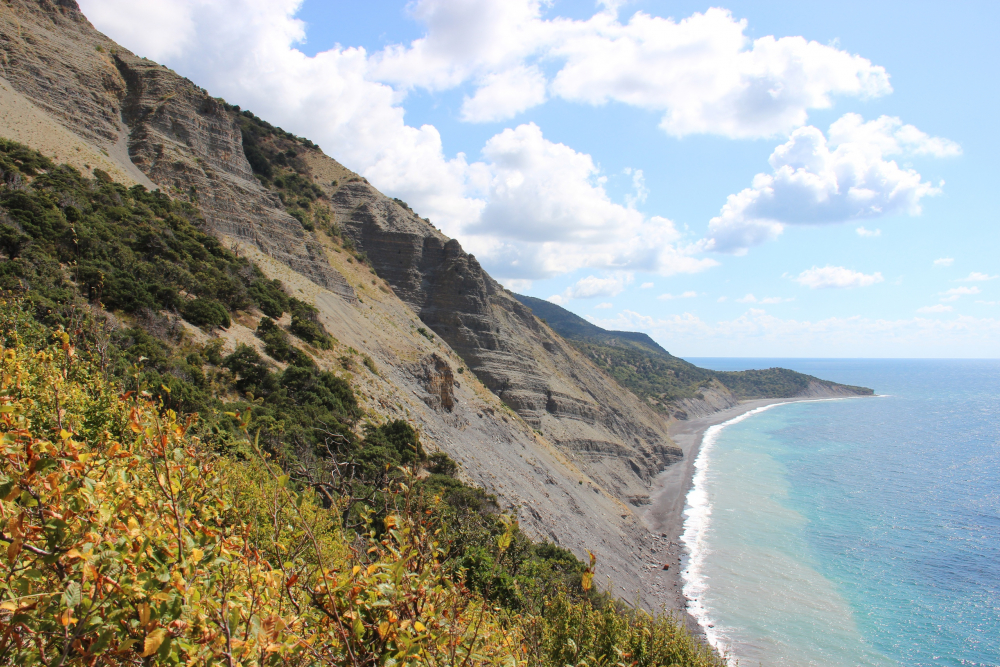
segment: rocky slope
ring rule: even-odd
[[[384,418],[405,417],[418,427],[428,445],[445,450],[461,463],[465,475],[516,508],[527,531],[582,553],[587,547],[597,553],[604,573],[630,594],[645,589],[640,553],[649,552],[649,536],[630,507],[647,501],[652,476],[680,455],[668,438],[665,419],[626,391],[540,321],[483,271],[477,261],[423,220],[305,142],[296,143],[298,173],[323,191],[317,205],[329,211],[328,234],[293,216],[281,192],[255,177],[245,153],[239,113],[172,71],[128,52],[94,30],[72,0],[9,0],[0,14],[0,105],[3,133],[91,173],[99,167],[121,182],[160,189],[198,204],[210,231],[255,262],[268,276],[282,280],[289,291],[316,305],[325,325],[338,341],[327,363],[352,350],[371,357],[378,372],[356,371],[352,378],[370,413]],[[260,315],[249,314],[223,334],[228,350],[240,342],[256,344],[251,331]],[[371,269],[345,248],[366,253]],[[189,326],[192,338],[206,335]],[[436,334],[422,335],[422,323]]]

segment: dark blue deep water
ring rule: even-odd
[[[703,547],[700,596],[722,642],[746,665],[850,664],[947,665],[1000,665],[1000,360],[836,360],[697,358],[690,362],[723,371],[781,366],[829,380],[874,388],[879,398],[784,404],[719,430],[707,461],[706,493],[712,516]]]

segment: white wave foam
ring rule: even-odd
[[[685,505],[683,531],[681,540],[688,552],[686,567],[682,570],[683,592],[688,599],[688,610],[702,628],[710,644],[723,654],[728,649],[724,636],[717,628],[710,609],[704,599],[709,587],[704,571],[705,561],[710,552],[708,541],[710,531],[712,509],[708,489],[708,475],[712,450],[720,432],[727,426],[740,422],[754,415],[784,403],[776,403],[756,408],[717,425],[710,426],[703,435],[699,452],[694,464],[695,470],[692,487],[687,496]]]

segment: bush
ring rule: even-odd
[[[248,293],[264,314],[271,318],[278,319],[289,309],[289,300],[282,288],[280,281],[260,278],[250,283]]]
[[[419,436],[413,427],[404,420],[397,419],[376,427],[370,424],[365,426],[365,445],[384,447],[387,452],[391,453],[394,463],[407,465],[424,460],[426,456],[420,443]]]
[[[218,326],[227,329],[231,324],[229,313],[221,303],[212,299],[198,298],[185,303],[182,311],[184,318],[189,322],[197,326]]]
[[[438,451],[432,454],[428,458],[427,469],[430,473],[444,476],[453,477],[458,473],[458,464],[449,457],[447,453]]]
[[[290,330],[296,336],[322,350],[332,349],[332,340],[318,319],[318,309],[304,302],[294,298],[289,298],[289,306],[292,314]]]
[[[333,513],[323,508],[312,491],[296,491],[260,451],[247,446],[248,460],[222,459],[202,450],[188,432],[191,424],[147,401],[124,398],[91,367],[73,359],[68,341],[39,355],[18,345],[0,357],[3,378],[18,377],[16,387],[4,379],[0,398],[5,426],[17,433],[0,441],[0,502],[7,545],[0,566],[0,664],[121,665],[305,665],[379,664],[484,665],[519,656],[517,637],[503,628],[497,615],[456,582],[429,527],[400,513],[387,516],[385,537],[366,533],[351,551]],[[61,408],[58,423],[53,416],[56,390]]]

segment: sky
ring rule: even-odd
[[[1000,353],[1000,238],[996,188],[1000,139],[997,124],[1000,3],[733,1],[718,6],[683,0],[394,0],[78,0],[95,27],[134,52],[165,64],[213,93],[320,145],[324,152],[368,178],[382,192],[404,200],[478,258],[491,275],[516,292],[551,300],[605,328],[645,332],[678,356],[857,357],[999,357]]]

